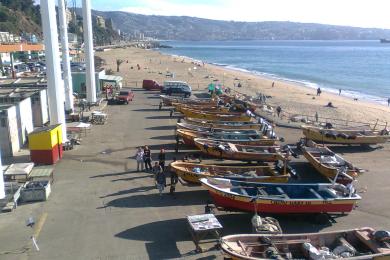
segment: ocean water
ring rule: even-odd
[[[364,99],[380,103],[387,104],[387,100],[390,96],[390,44],[382,44],[378,41],[199,41],[195,42],[181,41],[171,41],[164,43],[174,48],[159,50],[164,53],[184,56],[233,69],[245,71],[272,78],[296,82],[312,88],[320,87],[325,90],[336,93],[342,88],[342,95]]]

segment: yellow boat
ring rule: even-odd
[[[253,129],[257,130],[261,128],[262,124],[257,123],[249,121],[245,122],[239,121],[216,121],[204,120],[193,118],[187,118],[185,119],[180,122],[185,123],[193,125],[197,125],[201,127],[206,127],[220,129],[239,129],[244,130]]]
[[[349,162],[344,159],[339,155],[332,152],[329,148],[325,147],[316,146],[312,147],[302,146],[303,154],[313,167],[324,176],[328,178],[332,181],[337,177],[336,181],[342,184],[346,184],[350,183],[357,177],[360,170],[355,167]],[[345,168],[346,172],[343,172]]]
[[[176,111],[184,114],[183,110],[184,111],[189,109],[192,110],[197,110],[207,112],[220,112],[225,113],[229,112],[229,108],[225,107],[219,107],[214,104],[196,105],[190,105],[178,103],[172,103],[172,105],[175,109]]]
[[[231,160],[247,161],[264,162],[274,162],[280,160],[286,160],[286,153],[282,152],[279,146],[259,146],[241,145],[225,142],[219,142],[214,140],[208,139],[196,138],[194,140],[195,146],[205,154],[213,157]]]
[[[305,125],[301,126],[303,133],[306,138],[320,143],[341,144],[355,144],[366,145],[384,143],[390,138],[388,130],[377,131],[368,129],[359,129],[361,130],[353,129],[327,129],[320,127]]]
[[[220,121],[236,121],[247,122],[251,121],[251,117],[241,113],[237,114],[227,113],[216,113],[204,112],[197,110],[184,110],[183,113],[187,118],[194,118],[207,120]]]
[[[180,177],[187,182],[193,183],[200,184],[200,178],[213,177],[219,177],[237,180],[252,182],[261,182],[274,183],[287,182],[291,174],[284,173],[282,169],[277,169],[272,166],[248,166],[214,165],[193,163],[181,162],[173,162],[171,165],[171,171],[174,171]]]
[[[206,131],[208,132],[193,131],[184,129],[179,129],[175,133],[182,138],[185,144],[190,145],[195,145],[194,140],[196,138],[208,138],[214,140],[212,141],[228,142],[236,144],[248,145],[257,146],[255,145],[269,146],[274,145],[277,139],[272,139],[265,136],[255,130],[242,130],[236,131],[228,130],[217,132]]]

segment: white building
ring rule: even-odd
[[[16,106],[12,105],[0,105],[0,148],[2,152],[2,157],[7,157],[14,156],[20,149],[19,133],[18,126],[17,115],[17,111]]]

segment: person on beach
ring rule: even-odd
[[[388,101],[388,106],[390,106],[390,98],[388,98],[387,103]]]
[[[144,149],[144,159],[145,169],[146,171],[150,171],[152,170],[151,159],[151,152],[148,146],[145,146]]]
[[[136,155],[135,153],[135,157],[137,164],[137,172],[139,172],[140,170],[140,165],[141,167],[141,171],[143,171],[144,169],[144,152],[140,146],[137,150]]]
[[[315,119],[318,124],[318,116],[319,118],[318,113],[317,111],[315,114]]]
[[[158,188],[160,197],[162,196],[162,193],[166,185],[166,179],[164,171],[161,169],[161,165],[160,167],[156,161],[156,170],[157,168],[155,175],[155,180],[157,188]]]
[[[277,116],[280,117],[280,114],[282,110],[281,106],[279,106],[276,108]]]
[[[272,82],[272,88],[275,86],[275,82]]]
[[[239,88],[243,87],[242,86],[240,82],[239,82],[237,86]]]
[[[159,154],[158,157],[159,161],[159,165],[161,166],[164,171],[165,167],[165,150],[163,149],[161,149]]]
[[[339,97],[341,94],[342,89],[339,89]]]
[[[317,89],[317,96],[320,96],[322,91],[321,90],[319,86]]]

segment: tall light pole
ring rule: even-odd
[[[66,11],[65,0],[58,0],[59,19],[60,25],[61,46],[62,50],[63,77],[64,81],[65,95],[65,109],[68,111],[74,111],[73,96],[73,91],[72,78],[70,64],[69,49],[68,38],[68,34],[67,27],[68,27],[66,15]]]
[[[61,78],[61,70],[59,56],[57,26],[55,8],[55,1],[51,0],[41,0],[40,2],[42,22],[42,26],[44,38],[45,50],[45,54],[47,73],[48,99],[49,103],[50,123],[51,125],[60,124],[62,125],[62,138],[64,142],[67,140],[65,119],[64,100],[64,93],[63,82]]]
[[[87,101],[92,103],[96,102],[96,94],[95,71],[94,63],[93,46],[92,27],[91,14],[91,9],[90,0],[83,0],[82,2],[83,20],[84,42],[85,53],[86,61],[86,81]]]

